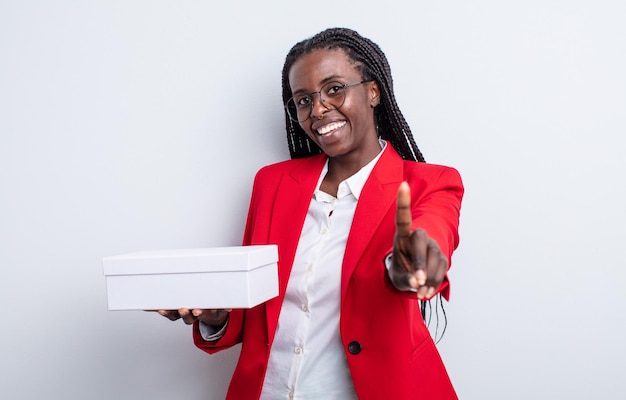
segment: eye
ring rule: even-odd
[[[331,83],[325,87],[324,91],[328,97],[333,97],[338,95],[344,90],[345,86],[345,85],[338,83]]]
[[[312,100],[310,96],[306,95],[298,95],[300,96],[295,96],[293,100],[297,108],[304,108],[310,106]]]

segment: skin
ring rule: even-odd
[[[319,188],[336,197],[339,183],[351,176],[377,156],[381,150],[374,120],[374,108],[380,103],[380,94],[377,82],[373,81],[347,88],[345,103],[338,109],[328,109],[315,94],[311,117],[300,124],[306,133],[322,150],[329,158],[328,172]],[[398,290],[416,290],[418,299],[427,299],[433,296],[445,277],[448,263],[435,241],[430,238],[423,229],[411,230],[412,217],[409,185],[404,181],[397,191],[396,231],[392,256],[393,261],[389,271],[390,279]],[[316,50],[302,56],[292,64],[288,77],[293,93],[303,92],[307,94],[318,91],[323,84],[329,81],[348,83],[358,82],[363,79],[352,60],[340,49],[327,50]],[[192,324],[197,320],[216,327],[224,326],[230,310],[207,310],[182,308],[178,310],[157,310],[159,314],[173,321],[180,319],[187,324]],[[345,124],[323,135],[319,134],[318,130],[335,123]]]
[[[182,319],[185,324],[190,325],[194,323],[197,320],[212,326],[219,327],[223,326],[227,320],[229,315],[230,309],[195,309],[191,310],[186,308],[182,308],[177,310],[158,310],[157,312],[161,315],[173,321],[180,319]]]
[[[392,256],[393,262],[389,272],[390,279],[399,290],[416,290],[418,299],[428,299],[432,297],[445,278],[448,265],[447,259],[441,252],[436,242],[428,236],[425,231],[421,229],[411,230],[412,218],[411,212],[410,191],[408,183],[402,182],[398,190],[396,218],[396,232]]]
[[[380,151],[374,116],[374,108],[379,102],[379,89],[377,83],[373,81],[347,88],[345,103],[338,109],[328,109],[319,99],[318,95],[313,96],[313,105],[310,118],[300,124],[305,132],[329,157],[328,172],[323,181],[320,189],[336,197],[339,183],[351,176],[374,158]],[[335,49],[333,50],[318,50],[304,55],[294,62],[288,76],[293,93],[309,93],[319,90],[324,83],[331,81],[346,83],[360,82],[363,78],[343,50]],[[318,130],[336,123],[346,123],[343,126],[323,135],[318,134]]]

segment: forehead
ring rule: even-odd
[[[290,85],[293,91],[309,89],[313,91],[320,83],[335,79],[352,79],[356,80],[360,79],[360,74],[354,63],[342,49],[319,49],[303,55],[296,60],[290,68],[288,76]]]

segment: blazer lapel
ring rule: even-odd
[[[317,182],[326,159],[324,155],[306,158],[297,167],[283,175],[279,184],[273,208],[268,243],[280,243],[279,252],[281,258],[279,262],[281,266],[279,270],[279,296],[266,303],[266,314],[268,329],[268,336],[271,344],[275,333],[279,314],[286,289],[302,229]]]
[[[403,181],[403,160],[388,142],[387,147],[371,173],[364,186],[358,201],[346,246],[343,262],[341,289],[341,298],[345,295],[349,280],[362,255],[384,217],[395,204],[398,186]]]

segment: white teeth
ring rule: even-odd
[[[344,121],[342,122],[337,122],[326,125],[321,128],[317,130],[318,134],[323,135],[340,128],[344,126],[347,123]]]

